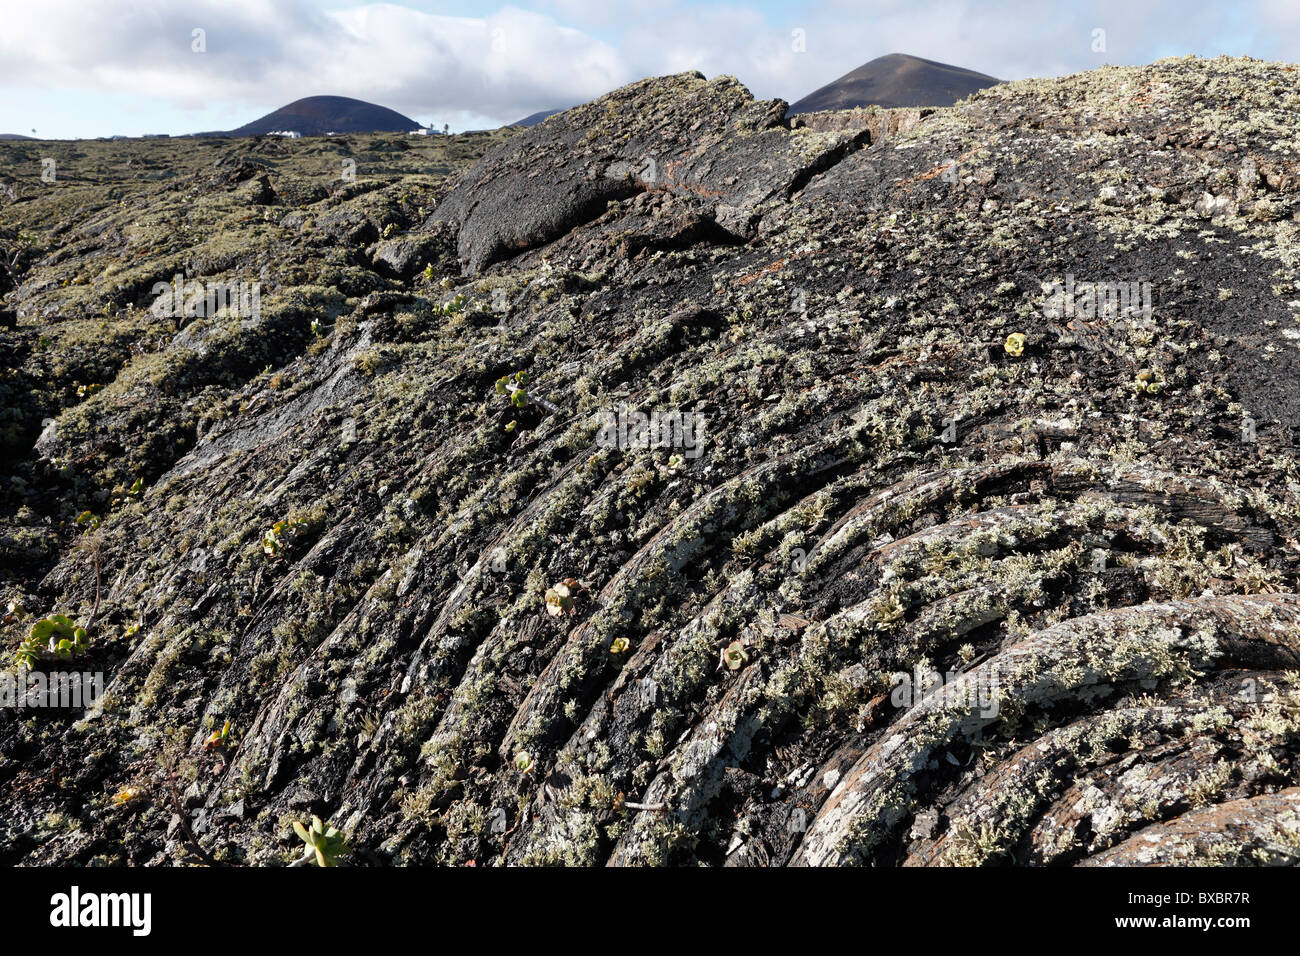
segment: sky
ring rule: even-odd
[[[1293,61],[1300,46],[1300,0],[1096,0],[822,0],[818,2],[714,2],[683,0],[550,0],[372,3],[338,0],[0,0],[0,132],[64,138],[230,130],[305,95],[340,94],[388,106],[424,124],[460,130],[498,126],[543,109],[572,106],[642,77],[697,69],[706,75],[733,74],[758,97],[794,100],[877,56],[898,51],[1008,79],[1061,75],[1109,64],[1142,64],[1169,55],[1229,55]]]

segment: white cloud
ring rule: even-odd
[[[373,101],[421,119],[429,117],[509,121],[535,109],[584,101],[635,78],[612,46],[545,15],[509,7],[484,18],[445,17],[390,4],[373,4],[324,13],[305,3],[238,0],[193,3],[182,10],[164,0],[142,0],[128,5],[72,0],[44,0],[0,9],[0,85],[96,89],[146,95],[197,108],[214,101],[231,100],[272,108],[309,94],[338,94]],[[206,53],[192,51],[192,30],[205,30]]]
[[[360,2],[327,11],[309,0],[197,0],[182,6],[168,0],[0,0],[0,87],[132,95],[141,102],[222,114],[234,111],[249,118],[303,96],[331,93],[377,102],[418,119],[463,127],[510,121],[534,110],[579,103],[641,76],[698,69],[710,76],[730,72],[759,96],[794,100],[876,56],[901,51],[1012,79],[1074,72],[1107,63],[1141,63],[1171,53],[1227,53],[1286,58],[1300,39],[1300,8],[1295,0],[1245,0],[1192,4],[1180,0],[1060,2],[1025,0],[830,0],[781,6],[677,0],[627,4],[609,0],[534,0],[531,11],[508,5],[478,18],[434,14],[394,4]],[[191,53],[191,30],[205,29],[208,53]],[[1107,51],[1092,51],[1092,30],[1106,29]],[[793,29],[804,30],[806,53],[792,50]]]

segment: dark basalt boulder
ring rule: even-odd
[[[392,237],[376,243],[371,252],[371,258],[377,270],[387,276],[408,281],[430,266],[440,275],[455,267],[455,252],[454,237],[449,229],[436,226],[424,233]]]
[[[697,203],[724,230],[739,239],[751,238],[765,203],[788,195],[818,170],[869,138],[862,130],[821,135],[792,132],[783,126],[784,101],[757,102],[730,76],[708,81],[699,73],[688,73],[631,84],[586,105],[559,114],[513,138],[469,169],[435,211],[431,220],[456,226],[460,259],[471,274],[491,264],[558,238],[602,214],[611,203],[643,191],[661,191]]]

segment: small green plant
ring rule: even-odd
[[[23,640],[15,656],[15,665],[20,668],[33,669],[38,664],[42,650],[41,645],[30,637]]]
[[[21,601],[15,598],[7,603],[2,620],[3,624],[9,624],[17,622],[23,619],[27,613]]]
[[[585,588],[575,578],[566,578],[547,590],[545,594],[545,601],[547,613],[552,616],[559,616],[566,613],[572,614],[576,613],[574,605],[574,596]]]
[[[446,316],[455,315],[465,311],[468,301],[463,294],[458,293],[446,302],[435,306],[435,310],[440,314]]]
[[[1158,369],[1143,369],[1137,375],[1134,382],[1134,389],[1140,393],[1151,395],[1157,395],[1164,389],[1164,376]]]
[[[739,670],[749,659],[749,655],[741,641],[737,640],[727,645],[722,651],[720,657],[720,664],[727,669],[733,671]]]
[[[525,751],[521,751],[514,757],[514,765],[516,770],[521,774],[529,774],[534,768],[534,762],[530,754]]]
[[[314,860],[319,867],[336,867],[338,858],[348,851],[345,836],[331,825],[324,822],[317,816],[312,815],[310,828],[305,826],[297,821],[293,821],[293,829],[306,846],[306,852],[296,865]]]
[[[58,658],[68,659],[87,650],[89,643],[86,629],[77,625],[72,619],[64,615],[54,615],[35,622],[28,637],[21,644],[15,656],[17,666],[32,669],[45,654]]]
[[[228,718],[220,731],[214,731],[207,739],[204,744],[204,749],[207,750],[219,749],[227,743],[230,737],[232,724]]]
[[[1015,357],[1019,357],[1023,354],[1026,343],[1026,336],[1022,333],[1017,332],[1007,336],[1004,344],[1004,348],[1007,353]]]
[[[903,601],[903,592],[898,589],[892,588],[887,592],[872,599],[878,627],[888,628],[900,622],[904,617],[906,610]]]
[[[101,525],[101,519],[87,509],[78,515],[76,522],[78,525],[88,531],[94,531]]]
[[[423,278],[427,282],[432,282],[435,273],[432,263],[428,263],[422,273]]]
[[[526,372],[518,371],[510,375],[503,376],[495,382],[495,389],[498,394],[506,395],[517,408],[524,408],[528,402],[528,396],[525,387],[528,379]]]
[[[303,532],[307,526],[307,522],[300,518],[292,517],[276,522],[263,536],[262,543],[264,554],[273,559],[281,555],[287,544]]]

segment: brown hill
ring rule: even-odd
[[[872,60],[804,97],[790,106],[788,115],[828,110],[847,109],[866,106],[897,107],[949,106],[976,91],[1003,82],[995,78],[963,68],[903,54],[890,54]]]
[[[324,135],[331,132],[345,133],[405,132],[421,128],[419,123],[391,109],[351,98],[339,96],[311,96],[293,102],[232,131],[232,135],[241,136],[263,134],[275,131],[297,131],[305,135]]]

